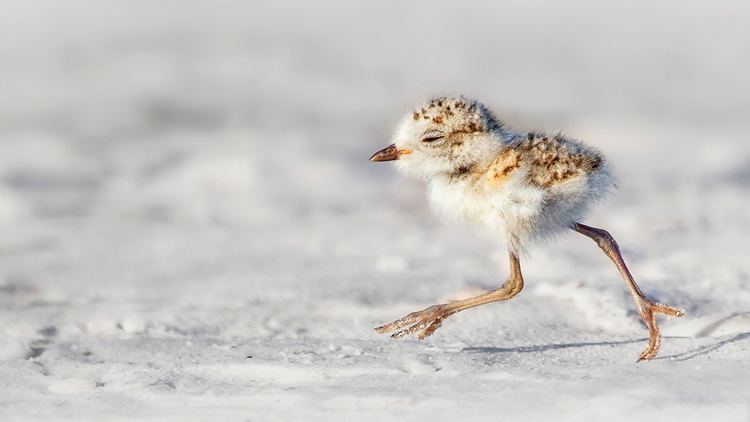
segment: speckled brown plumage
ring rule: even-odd
[[[578,175],[586,175],[597,169],[602,165],[604,158],[598,151],[591,148],[584,148],[579,142],[566,138],[559,134],[554,136],[537,133],[529,133],[525,139],[515,148],[518,152],[521,160],[529,165],[529,172],[527,176],[529,181],[541,187],[548,187],[557,183],[563,182]]]
[[[475,103],[467,104],[467,100],[460,98],[450,98],[440,97],[432,100],[418,110],[414,111],[412,115],[413,120],[425,119],[437,124],[450,122],[453,133],[472,133],[485,131],[500,127],[501,123],[496,119],[480,104]],[[484,113],[476,113],[481,106]],[[487,116],[492,117],[487,120]]]

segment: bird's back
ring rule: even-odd
[[[606,172],[605,159],[599,151],[578,141],[566,138],[559,134],[552,136],[541,133],[531,132],[516,142],[511,148],[518,153],[520,163],[528,169],[527,178],[528,182],[542,188],[547,189],[574,179],[594,175],[600,171]]]

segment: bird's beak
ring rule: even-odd
[[[385,148],[378,151],[370,157],[369,161],[373,162],[388,161],[398,160],[402,155],[410,154],[412,151],[408,149],[398,149],[394,143]]]

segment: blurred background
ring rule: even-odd
[[[518,130],[562,131],[604,150],[617,170],[619,189],[593,213],[588,223],[609,229],[621,244],[643,288],[668,303],[687,308],[692,319],[664,322],[667,334],[686,337],[737,336],[750,331],[747,315],[750,289],[746,234],[750,224],[750,82],[750,7],[743,1],[480,1],[276,2],[254,1],[37,1],[0,1],[0,329],[0,373],[25,385],[6,383],[4,391],[22,403],[50,385],[27,361],[42,362],[63,381],[75,366],[81,380],[55,388],[77,392],[132,384],[215,389],[227,379],[186,380],[165,369],[180,359],[165,344],[176,339],[196,345],[190,359],[216,359],[215,342],[237,356],[249,353],[243,342],[253,341],[255,352],[271,356],[294,340],[321,346],[316,363],[334,359],[342,346],[326,352],[330,339],[351,339],[360,351],[391,344],[371,333],[371,327],[457,293],[492,287],[505,277],[505,250],[460,229],[439,225],[427,209],[422,185],[400,178],[390,166],[367,163],[370,153],[388,144],[396,122],[411,106],[433,95],[462,94],[481,99]],[[441,330],[442,341],[483,346],[616,338],[627,340],[646,335],[618,276],[591,242],[568,235],[557,244],[532,249],[525,265],[529,300],[489,312],[461,315]],[[145,352],[164,371],[134,379],[107,368]],[[671,353],[700,352],[703,342],[692,340]],[[636,358],[639,342],[613,360]],[[102,357],[99,367],[84,352]]]

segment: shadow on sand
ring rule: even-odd
[[[647,338],[636,339],[619,341],[597,342],[563,343],[512,347],[467,347],[462,349],[462,351],[472,353],[485,353],[489,354],[498,353],[531,353],[576,348],[603,346],[615,346],[633,343],[648,342]],[[701,355],[705,355],[726,345],[748,339],[750,339],[750,332],[744,332],[723,340],[688,351],[675,354],[657,357],[656,360],[686,361]],[[667,339],[670,337],[663,337]]]
[[[526,353],[543,352],[551,350],[555,350],[586,347],[599,346],[614,346],[647,341],[647,338],[630,340],[603,342],[591,342],[569,343],[564,343],[540,345],[523,346],[502,348],[500,347],[471,347],[463,348],[461,351],[477,353]]]
[[[705,355],[726,345],[747,339],[750,339],[750,332],[746,332],[737,334],[727,339],[721,340],[715,343],[703,346],[693,350],[676,354],[655,358],[658,359],[668,359],[674,361],[685,361],[694,358],[698,356]]]

